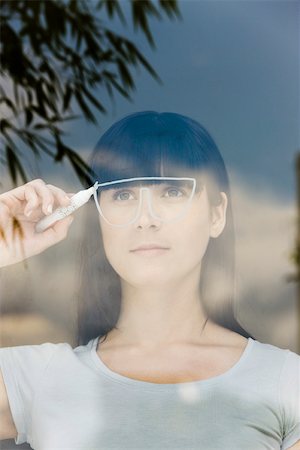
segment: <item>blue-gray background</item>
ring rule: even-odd
[[[132,95],[133,103],[129,102],[116,93],[116,102],[112,105],[104,90],[97,93],[109,111],[107,116],[98,114],[99,126],[93,126],[80,119],[64,128],[70,133],[66,142],[87,159],[100,136],[112,123],[130,113],[143,110],[168,111],[187,115],[199,121],[212,135],[218,145],[232,177],[237,244],[237,286],[236,313],[243,326],[259,340],[298,351],[295,284],[286,282],[286,276],[294,271],[290,258],[294,243],[296,216],[294,158],[300,148],[299,127],[299,60],[300,2],[291,0],[239,1],[218,1],[180,0],[179,5],[184,21],[171,21],[166,17],[160,22],[154,19],[149,23],[157,46],[156,52],[152,50],[141,32],[134,34],[127,0],[121,2],[129,25],[125,29],[118,18],[107,24],[111,29],[132,39],[157,72],[165,85],[159,85],[142,67],[137,73],[132,69],[137,89]],[[1,346],[8,346],[49,342],[69,342],[73,345],[76,305],[74,299],[77,282],[77,243],[83,230],[79,224],[85,213],[84,208],[78,211],[67,240],[28,260],[29,272],[20,264],[3,269],[1,302],[10,306],[13,312],[1,318]],[[41,172],[34,175],[71,192],[82,189],[68,162],[63,167],[53,164],[52,160],[44,159],[39,165]],[[19,306],[30,305],[31,314],[13,314],[14,306]],[[27,445],[17,446],[10,440],[0,445],[2,449],[31,448]],[[9,184],[6,170],[2,168],[2,178]]]
[[[107,19],[107,26],[133,40],[157,72],[165,85],[160,85],[143,69],[131,70],[136,82],[136,91],[132,93],[133,103],[129,102],[116,92],[114,105],[103,89],[97,93],[109,112],[108,116],[98,114],[99,126],[93,126],[82,119],[68,123],[65,129],[69,134],[65,142],[74,148],[87,160],[100,136],[116,121],[128,114],[142,110],[169,111],[187,115],[199,121],[211,133],[224,157],[231,179],[236,233],[237,277],[236,314],[243,326],[259,340],[296,350],[298,318],[296,311],[296,284],[286,282],[287,276],[295,272],[290,256],[294,248],[296,231],[295,175],[294,160],[299,145],[299,60],[300,2],[291,0],[239,1],[208,1],[182,0],[178,2],[184,21],[171,21],[166,17],[160,22],[153,18],[149,24],[158,48],[153,52],[142,32],[134,33],[128,1],[121,1],[127,20],[126,29],[117,18],[112,22]],[[82,225],[87,210],[83,207],[77,211],[67,239],[27,261],[31,271],[23,270],[22,263],[3,270],[2,300],[11,309],[29,304],[34,315],[6,315],[1,324],[2,345],[50,342],[73,342],[76,311],[75,297],[78,280],[78,242],[85,231]],[[69,192],[75,192],[83,188],[68,162],[61,166],[48,159],[38,164],[42,172],[33,174]],[[4,170],[2,179],[9,180]]]
[[[219,147],[229,168],[235,171],[258,192],[262,188],[270,190],[283,199],[294,198],[295,190],[294,158],[296,151],[300,149],[299,128],[300,119],[299,108],[299,54],[300,2],[291,0],[277,1],[213,1],[181,0],[178,4],[184,20],[170,21],[165,15],[161,22],[156,19],[149,21],[157,48],[152,50],[141,31],[134,33],[128,1],[121,2],[128,23],[126,29],[117,17],[108,23],[111,29],[133,40],[157,72],[165,85],[159,85],[143,68],[130,70],[136,81],[136,91],[132,94],[133,104],[116,92],[114,105],[102,89],[97,93],[109,111],[108,115],[98,114],[99,123],[97,127],[86,122],[82,119],[69,124],[67,142],[85,156],[90,153],[100,136],[113,122],[130,113],[142,110],[170,111],[188,115],[202,123],[212,135]],[[47,170],[56,171],[58,166],[51,169],[47,162]]]

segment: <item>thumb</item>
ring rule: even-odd
[[[48,236],[47,236],[53,243],[53,244],[62,240],[66,238],[68,230],[70,226],[74,219],[74,218],[71,214],[63,219],[58,221],[54,223],[51,227],[44,231],[44,236],[47,232]]]
[[[59,235],[66,233],[74,219],[74,217],[73,215],[69,215],[63,219],[58,221],[54,224],[52,228],[53,228],[54,232],[58,234]]]

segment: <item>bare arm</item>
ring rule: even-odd
[[[0,440],[8,439],[12,439],[17,437],[17,430],[14,423],[10,407],[8,400],[8,397],[2,373],[0,368]]]
[[[74,194],[66,194],[63,190],[52,185],[46,185],[42,179],[37,179],[4,193],[0,194],[0,268],[19,262],[26,258],[40,253],[49,247],[64,239],[67,235],[70,223],[70,216],[56,223],[50,228],[42,233],[36,233],[34,229],[35,224],[43,215],[48,214],[47,207],[49,204],[53,207],[60,206],[65,206],[69,204],[69,197]],[[17,430],[12,415],[2,373],[0,369],[0,440],[15,438],[17,437]],[[33,213],[29,216],[25,215],[29,208]]]

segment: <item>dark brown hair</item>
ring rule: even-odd
[[[234,229],[229,180],[223,159],[214,141],[205,128],[193,119],[176,113],[166,112],[145,111],[129,115],[112,125],[103,135],[97,144],[91,156],[90,164],[97,177],[95,181],[103,182],[126,178],[148,176],[192,176],[206,184],[210,205],[217,205],[221,200],[220,192],[225,192],[228,200],[226,215],[226,224],[219,238],[211,238],[202,261],[199,288],[203,309],[210,320],[245,337],[252,337],[240,324],[235,316],[234,305],[235,277],[235,254]],[[84,345],[97,336],[105,337],[109,331],[116,327],[121,308],[121,289],[119,276],[107,260],[103,245],[97,210],[92,200],[87,206],[88,209],[80,246],[80,284],[78,294],[78,318],[77,345]]]

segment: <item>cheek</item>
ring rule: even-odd
[[[117,231],[114,229],[109,227],[104,224],[101,224],[101,230],[103,246],[105,254],[109,262],[118,273],[118,266],[122,265],[122,260],[125,254],[125,249],[123,248],[127,241],[125,236],[121,231]]]
[[[183,260],[188,260],[190,264],[198,264],[202,259],[206,251],[209,240],[209,235],[210,231],[208,219],[202,215],[194,213],[192,219],[193,220],[188,220],[183,223],[177,240],[178,242],[178,250],[180,250],[181,256]]]

